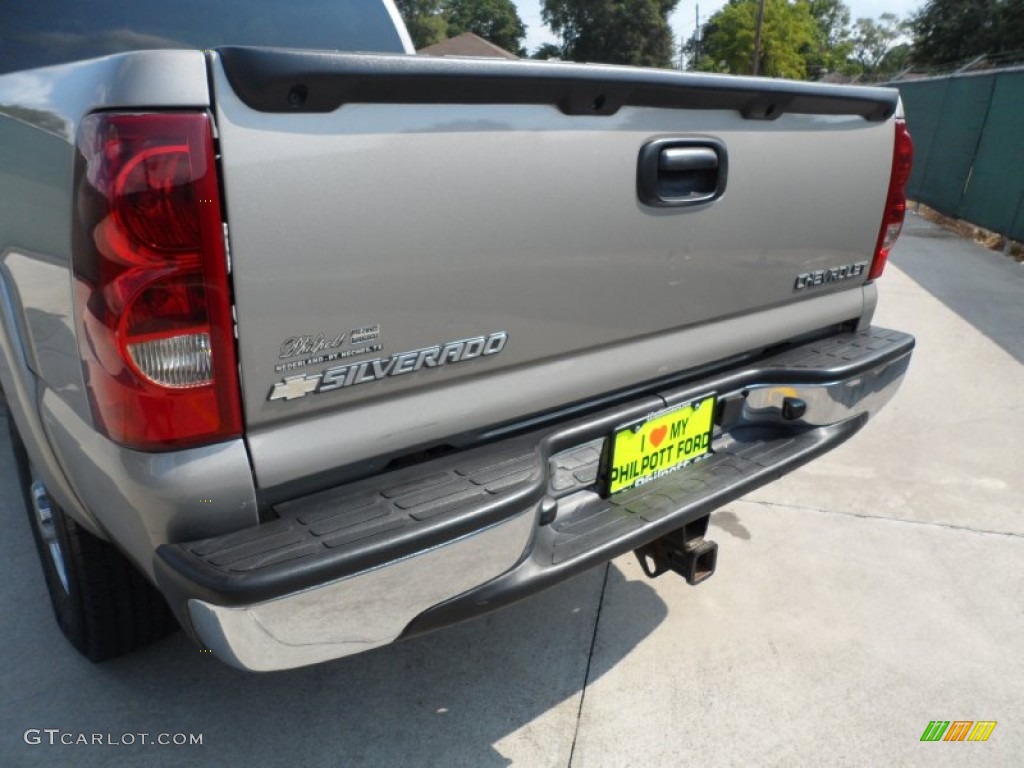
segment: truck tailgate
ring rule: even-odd
[[[246,424],[258,480],[268,486],[365,457],[426,445],[443,436],[498,423],[736,353],[737,338],[751,347],[860,316],[866,271],[810,290],[797,290],[798,274],[871,261],[890,170],[895,97],[880,89],[845,89],[612,68],[518,63],[451,62],[395,57],[227,49],[210,56],[230,241]],[[638,163],[643,146],[662,138],[721,146],[728,170],[724,194],[713,202],[679,207],[651,207],[638,198]],[[550,396],[538,397],[537,380],[550,379]],[[457,400],[425,397],[442,389]]]

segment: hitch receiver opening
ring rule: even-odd
[[[713,575],[716,567],[717,555],[717,543],[704,539],[711,515],[706,515],[634,551],[644,573],[650,578],[655,578],[670,570],[684,577],[688,584],[697,585]]]

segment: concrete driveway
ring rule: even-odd
[[[630,556],[504,611],[427,637],[314,668],[261,676],[238,673],[203,654],[180,634],[129,658],[97,666],[82,660],[61,638],[50,613],[28,526],[16,493],[9,447],[0,445],[0,599],[4,694],[0,706],[0,765],[423,766],[642,766],[1021,765],[1024,739],[1024,268],[912,217],[883,281],[877,323],[917,334],[918,347],[904,388],[883,413],[851,442],[801,471],[714,514],[712,535],[721,544],[717,576],[695,590],[673,575],[649,582]],[[84,745],[25,744],[26,728],[127,739],[124,734],[202,734],[202,745]],[[999,723],[986,743],[919,741],[930,720],[993,720]]]

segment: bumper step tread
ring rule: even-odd
[[[430,463],[434,472],[424,478],[422,469],[414,466],[277,505],[278,519],[235,533],[161,549],[162,556],[195,577],[230,589],[232,581],[244,582],[247,593],[258,583],[278,584],[283,572],[296,576],[293,586],[298,589],[317,582],[326,575],[335,580],[382,561],[402,557],[410,550],[449,540],[504,519],[541,499],[545,488],[543,464],[538,455],[536,435],[505,442],[485,457],[475,454],[438,459]]]
[[[551,526],[555,534],[550,550],[550,563],[556,564],[584,554],[606,542],[613,541],[625,532],[655,523],[684,507],[734,485],[746,477],[757,474],[767,467],[812,448],[820,439],[811,432],[796,436],[734,441],[716,447],[716,452],[705,459],[661,478],[659,482],[626,491],[606,499],[595,496],[575,511],[568,520],[557,519]]]
[[[910,335],[905,333],[882,328],[873,327],[863,331],[844,334],[784,351],[774,357],[772,362],[783,367],[799,369],[833,369],[839,364],[855,364],[865,358],[870,357],[887,348],[905,344]]]

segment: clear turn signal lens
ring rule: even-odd
[[[209,333],[193,333],[128,344],[127,349],[135,366],[141,374],[154,383],[171,388],[186,388],[206,385],[212,383],[212,356]]]

